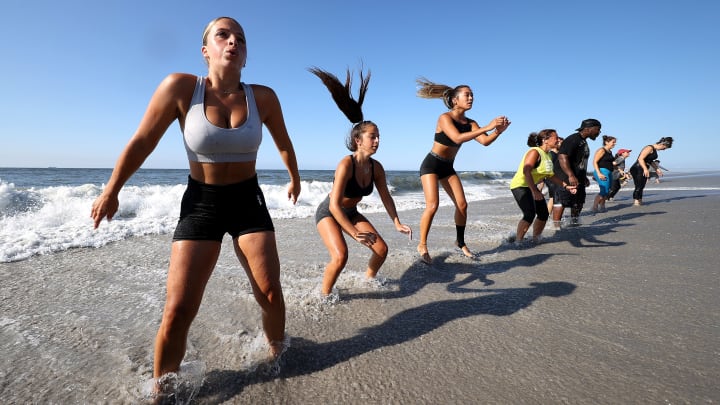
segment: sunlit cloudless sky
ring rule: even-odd
[[[4,78],[0,114],[0,167],[112,167],[120,152],[138,126],[150,98],[160,81],[172,71],[204,75],[208,71],[200,54],[202,30],[211,19],[227,14],[243,24],[248,44],[248,58],[242,81],[267,85],[278,94],[301,169],[333,169],[347,151],[343,143],[351,125],[334,104],[326,87],[306,69],[315,65],[344,78],[345,70],[370,69],[372,76],[364,106],[365,118],[378,123],[382,140],[376,157],[388,170],[416,170],[431,147],[438,116],[446,110],[441,100],[417,98],[415,79],[422,76],[446,85],[469,84],[476,100],[467,115],[483,125],[499,114],[511,119],[512,126],[487,148],[473,141],[462,146],[454,167],[463,171],[515,170],[525,150],[529,132],[554,127],[562,137],[570,135],[586,117],[602,121],[602,133],[618,137],[617,148],[633,149],[633,161],[642,147],[668,135],[676,138],[672,149],[660,153],[661,164],[669,169],[717,169],[718,117],[720,113],[720,52],[720,1],[614,0],[599,2],[573,1],[456,1],[328,0],[316,1],[272,0],[212,2],[173,0],[80,1],[6,0],[0,14],[0,77]],[[187,161],[178,122],[173,123],[143,168],[187,168]],[[284,167],[266,129],[258,160],[258,169],[280,169]],[[603,145],[600,138],[589,144],[592,152]]]

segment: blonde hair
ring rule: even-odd
[[[455,98],[459,90],[465,88],[471,88],[467,85],[459,85],[455,87],[435,83],[424,77],[421,77],[415,80],[419,87],[417,91],[417,96],[423,98],[432,99],[437,98],[441,98],[448,109],[452,109],[454,105],[452,100]]]
[[[202,39],[202,44],[203,46],[207,45],[207,38],[209,33],[211,29],[219,20],[226,19],[230,20],[239,26],[242,27],[242,26],[238,21],[231,17],[223,16],[214,19],[207,24],[203,32]]]

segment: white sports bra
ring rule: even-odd
[[[204,107],[205,89],[206,80],[203,76],[198,76],[190,107],[186,117],[183,133],[183,137],[188,159],[197,162],[246,162],[256,160],[258,150],[262,140],[262,125],[251,86],[243,83],[247,106],[247,117],[245,122],[237,128],[223,128],[215,126],[207,120]]]

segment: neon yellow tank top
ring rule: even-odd
[[[533,147],[524,154],[517,171],[511,181],[510,186],[511,189],[522,187],[529,187],[525,180],[525,176],[523,172],[526,157],[530,150],[535,150],[539,153],[540,161],[536,168],[532,169],[531,173],[533,180],[536,184],[545,179],[553,176],[553,163],[550,155],[539,147]]]

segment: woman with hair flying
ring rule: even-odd
[[[549,217],[548,206],[541,191],[537,188],[537,184],[547,180],[560,187],[567,189],[570,193],[574,192],[575,187],[569,186],[558,177],[554,175],[554,168],[550,150],[557,147],[558,141],[557,132],[553,129],[545,129],[529,134],[527,144],[530,148],[524,155],[515,174],[510,183],[510,189],[523,215],[517,226],[516,241],[521,242],[532,224],[533,232],[532,238],[533,242],[539,242],[541,234]]]
[[[465,243],[464,237],[467,218],[467,202],[462,184],[453,166],[454,160],[463,143],[474,140],[485,146],[492,144],[511,123],[505,116],[497,116],[486,126],[480,127],[477,122],[465,116],[466,111],[471,109],[474,101],[472,89],[465,84],[454,87],[434,83],[424,78],[417,79],[418,87],[417,96],[424,98],[441,98],[449,111],[440,115],[437,121],[432,149],[423,161],[420,168],[421,181],[425,198],[426,206],[421,217],[420,228],[420,238],[417,249],[424,263],[431,264],[432,260],[427,247],[428,234],[434,217],[439,207],[439,183],[455,205],[456,245],[468,257],[475,257]]]
[[[326,266],[320,292],[324,296],[330,295],[335,284],[348,259],[348,247],[343,232],[370,249],[372,253],[367,265],[366,274],[367,279],[374,279],[387,256],[388,250],[387,244],[367,218],[357,211],[357,206],[362,198],[371,194],[375,185],[385,208],[397,230],[412,238],[411,228],[401,223],[387,185],[385,172],[381,163],[370,157],[376,153],[379,146],[380,133],[376,124],[363,118],[362,105],[369,84],[370,72],[365,77],[360,70],[360,88],[357,102],[351,96],[351,74],[348,69],[345,85],[341,84],[338,78],[332,74],[318,68],[310,68],[309,71],[321,79],[330,92],[337,105],[353,125],[346,142],[346,146],[352,153],[341,160],[336,168],[331,192],[317,208],[315,218],[317,228],[330,256],[330,260]]]
[[[657,143],[645,146],[640,152],[637,160],[632,166],[629,171],[633,179],[635,186],[633,194],[634,206],[638,206],[642,205],[643,192],[650,174],[650,166],[654,167],[659,178],[663,175],[659,165],[655,162],[658,157],[657,151],[671,148],[673,143],[673,137],[662,137]]]
[[[148,157],[171,124],[177,119],[182,131],[189,164],[188,185],[182,199],[179,220],[174,233],[167,277],[165,305],[155,343],[153,377],[158,378],[167,374],[177,372],[184,357],[189,329],[199,309],[205,289],[219,256],[224,235],[229,232],[238,259],[247,274],[254,296],[262,311],[262,323],[271,355],[277,357],[284,351],[285,329],[285,305],[280,280],[280,266],[273,224],[257,179],[256,166],[257,153],[262,139],[262,125],[267,127],[289,174],[288,197],[295,203],[300,192],[300,181],[294,149],[286,128],[280,103],[275,92],[269,87],[241,82],[241,73],[247,57],[246,37],[242,27],[234,18],[220,17],[210,21],[203,34],[201,52],[208,66],[207,77],[173,72],[161,82],[150,101],[140,125],[121,154],[105,188],[93,204],[91,214],[96,229],[104,218],[111,220],[118,210],[118,195],[123,185]]]

